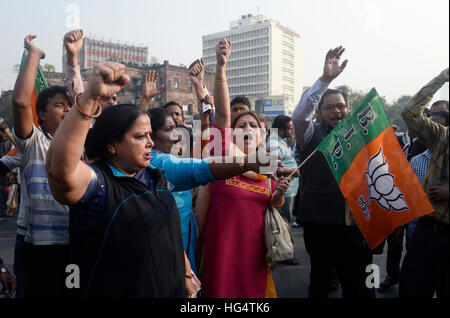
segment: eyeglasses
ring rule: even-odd
[[[347,109],[347,105],[342,103],[338,103],[340,104],[332,104],[324,105],[323,104],[322,109],[326,111],[330,111],[337,107],[340,111]]]

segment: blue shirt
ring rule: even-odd
[[[212,174],[207,160],[203,160],[187,158],[178,158],[173,155],[152,151],[151,165],[148,167],[152,169],[158,168],[164,170],[164,175],[168,181],[169,191],[184,191],[201,185],[205,185],[217,181]],[[78,219],[79,223],[89,228],[97,225],[106,206],[107,194],[106,184],[102,173],[93,165],[89,165],[91,172],[91,177],[89,185],[85,193],[79,202],[71,206],[74,216]],[[154,183],[147,169],[136,174],[135,178],[139,180],[148,186],[150,190],[154,189]],[[129,177],[112,166],[108,164],[115,177]],[[85,205],[89,205],[89,209],[84,209]]]
[[[278,146],[279,147],[278,151],[278,155],[282,157],[281,161],[284,165],[284,169],[292,169],[298,167],[297,162],[294,157],[294,155],[291,149],[288,145],[285,139],[281,137],[278,134],[274,133],[270,135],[269,141],[267,145],[267,148]],[[296,196],[299,184],[298,178],[292,178],[288,189],[284,195],[285,198],[289,197]]]
[[[158,168],[164,170],[164,175],[172,187],[169,191],[182,191],[191,189],[201,185],[205,185],[217,181],[211,172],[207,159],[202,160],[191,158],[179,158],[170,154],[162,153],[161,152],[152,150],[151,155],[152,157],[150,161],[153,166]]]

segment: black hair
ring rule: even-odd
[[[156,132],[160,129],[164,127],[167,118],[170,117],[169,111],[165,108],[153,108],[148,111],[148,115],[150,116],[152,129],[152,137],[156,136]]]
[[[49,99],[59,94],[61,94],[65,96],[66,97],[70,104],[72,104],[70,99],[68,95],[67,96],[67,91],[65,87],[59,85],[55,85],[47,88],[41,91],[38,96],[36,102],[36,113],[38,117],[38,123],[42,125],[42,122],[40,117],[39,114],[41,111],[46,112],[47,110],[47,105],[49,101]]]
[[[449,112],[445,111],[435,111],[430,113],[430,117],[433,116],[439,116],[445,120],[444,126],[449,126]]]
[[[250,115],[254,117],[256,119],[260,129],[261,127],[262,129],[261,120],[257,112],[253,111],[248,111],[246,112],[242,112],[238,114],[239,115],[235,117],[232,123],[231,128],[234,128],[237,123],[237,122],[239,119],[241,117],[245,115]]]
[[[110,156],[106,147],[113,142],[119,142],[123,140],[124,136],[130,129],[137,118],[143,114],[148,115],[141,107],[131,104],[121,104],[106,108],[97,119],[94,126],[89,132],[86,141],[85,148],[87,157],[91,159],[99,159],[105,161],[107,161]]]
[[[163,106],[164,109],[166,109],[171,106],[178,106],[180,108],[183,118],[184,116],[184,114],[182,106],[178,103],[174,101],[170,101],[164,105]]]
[[[276,116],[272,124],[272,128],[282,129],[286,129],[287,124],[292,121],[291,117],[284,115],[280,115]]]
[[[193,132],[191,128],[184,125],[178,125],[177,128],[185,129],[189,134],[190,148],[188,151],[191,152],[193,148],[193,141],[194,143],[193,136]]]
[[[323,95],[318,105],[318,108],[320,111],[324,100],[327,96],[337,94],[341,94],[343,97],[346,105],[348,106],[348,99],[347,94],[343,91],[336,89],[327,89],[325,93]]]
[[[231,101],[230,106],[231,107],[235,105],[236,104],[243,104],[249,107],[250,110],[251,108],[251,104],[248,98],[244,96],[237,96]]]
[[[449,101],[447,100],[439,100],[435,102],[431,105],[430,109],[434,106],[441,104],[447,105],[446,106],[447,110],[449,110]]]

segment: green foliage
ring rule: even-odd
[[[335,88],[342,91],[347,94],[348,102],[349,110],[350,110],[357,106],[361,101],[367,93],[359,90],[353,90],[350,86],[346,85],[342,85]]]
[[[390,120],[392,124],[397,126],[399,132],[403,132],[407,130],[406,125],[401,116],[401,112],[404,108],[411,97],[412,96],[404,95],[396,100],[393,104],[388,103],[384,97],[380,96],[386,111],[387,115]],[[363,98],[368,92],[366,92],[359,90],[353,90],[350,86],[346,85],[341,85],[336,88],[346,93],[348,97],[348,102],[350,111],[354,107],[356,107]]]
[[[50,72],[55,72],[55,70],[56,70],[54,65],[46,63],[43,68],[44,68],[45,71]]]
[[[396,100],[393,104],[389,105],[385,104],[385,109],[388,116],[392,124],[398,126],[398,131],[405,132],[407,129],[406,125],[402,117],[401,118],[401,113],[404,108],[412,96],[406,95],[404,95]]]
[[[12,119],[12,101],[11,103],[12,97],[12,91],[3,91],[0,97],[0,117],[2,117],[8,126],[11,127],[13,122]]]

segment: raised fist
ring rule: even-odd
[[[103,62],[94,66],[92,75],[89,79],[87,88],[86,92],[90,98],[97,99],[99,98],[110,97],[119,92],[123,87],[127,85],[130,80],[129,76],[125,74],[126,67],[122,64],[115,62]]]
[[[220,40],[217,46],[216,47],[216,57],[218,65],[226,65],[227,62],[230,56],[231,50],[231,41],[227,40],[225,37],[224,39]]]
[[[79,29],[80,30],[76,30],[66,33],[64,37],[64,45],[68,53],[70,54],[77,55],[80,50],[82,46],[83,40],[83,30]]]
[[[202,86],[204,83],[204,62],[202,57],[199,61],[198,59],[192,63],[189,67],[190,72],[189,75],[191,82],[196,85]]]

